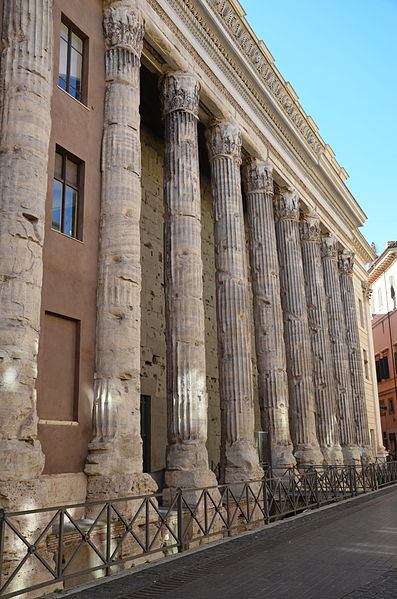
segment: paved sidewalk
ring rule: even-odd
[[[397,599],[397,489],[388,489],[375,494],[361,497],[328,509],[319,510],[234,539],[227,542],[217,544],[205,550],[171,559],[125,576],[67,596],[71,599],[200,599],[214,598],[245,599]]]

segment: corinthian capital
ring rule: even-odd
[[[268,162],[264,161],[252,160],[244,166],[243,171],[244,183],[247,192],[262,191],[273,194],[273,188],[272,165]]]
[[[336,260],[338,255],[337,248],[337,242],[335,237],[331,235],[328,235],[323,237],[321,246],[321,250],[322,258],[326,258]]]
[[[231,121],[224,120],[215,123],[208,129],[206,134],[209,159],[212,160],[217,157],[223,156],[230,157],[238,161],[241,161],[241,150],[242,140],[240,131],[237,125]]]
[[[373,291],[368,282],[369,281],[362,281],[361,284],[362,290],[365,297],[368,301],[372,298],[371,297]]]
[[[105,41],[107,48],[121,47],[131,51],[139,57],[142,51],[144,32],[143,21],[140,14],[136,8],[135,3],[131,0],[116,0],[108,3],[104,10],[103,24]]]
[[[284,190],[280,190],[274,197],[274,201],[275,215],[277,220],[299,220],[299,200],[297,192],[295,190],[288,189]]]
[[[352,275],[353,271],[354,259],[354,253],[350,251],[345,250],[339,255],[338,266],[340,274]]]
[[[320,223],[319,217],[314,213],[310,213],[301,220],[300,225],[300,235],[302,241],[316,242],[320,242],[321,238],[321,234]]]
[[[197,119],[199,104],[199,92],[200,86],[194,75],[187,73],[174,73],[164,76],[161,82],[161,96],[164,116],[169,113],[175,111],[183,111],[192,113]]]

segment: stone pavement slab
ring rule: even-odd
[[[397,599],[397,489],[390,488],[385,490],[284,521],[212,546],[204,550],[180,556],[176,559],[169,558],[161,563],[87,589],[67,594],[72,599],[151,599],[157,597],[168,599],[200,599],[224,597],[231,599],[251,598],[296,599]]]

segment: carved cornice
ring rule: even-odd
[[[320,220],[316,213],[310,213],[303,218],[300,222],[300,232],[301,240],[305,242],[315,242],[319,243],[321,240]]]
[[[345,250],[345,251],[339,254],[338,264],[338,268],[341,275],[347,275],[349,276],[353,274],[354,257],[354,253],[350,251]]]
[[[371,298],[373,290],[370,285],[368,281],[363,281],[362,280],[361,285],[363,292],[363,294],[367,301],[369,301]]]
[[[209,127],[206,133],[207,146],[210,160],[223,156],[230,157],[239,162],[241,161],[241,148],[242,142],[241,133],[236,123],[226,120],[222,121],[217,121]]]
[[[248,59],[251,64],[260,75],[262,80],[287,117],[298,131],[315,154],[320,155],[324,149],[324,144],[310,123],[307,116],[296,102],[294,98],[285,87],[285,82],[281,80],[274,68],[265,56],[258,43],[249,30],[246,23],[237,12],[229,0],[211,0],[211,3],[219,15],[222,19],[224,24],[236,42],[239,48]]]
[[[197,119],[199,106],[199,94],[200,86],[195,76],[189,73],[172,73],[163,77],[161,81],[161,97],[164,116],[175,111],[182,111],[192,113]]]
[[[273,184],[272,167],[271,163],[266,161],[252,160],[244,165],[243,170],[243,178],[245,189],[247,193],[258,191],[266,192],[268,194],[273,194],[274,190]]]
[[[275,194],[274,199],[275,216],[277,220],[294,220],[299,221],[299,199],[298,195],[296,191],[288,189],[289,190],[280,190]]]
[[[338,257],[337,241],[335,237],[331,235],[322,238],[321,249],[321,254],[323,259],[331,259],[336,261]]]
[[[117,0],[103,9],[103,25],[105,41],[107,49],[119,48],[123,48],[132,52],[140,57],[142,51],[143,45],[144,30],[143,21],[133,2],[129,0],[123,0],[122,3]]]

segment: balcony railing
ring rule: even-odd
[[[0,511],[0,597],[5,599],[46,587],[50,590],[67,587],[117,572],[143,562],[156,559],[247,530],[311,509],[366,493],[397,482],[397,462],[384,462],[360,466],[335,466],[301,469],[286,469],[275,476],[268,472],[262,480],[196,489],[177,490],[171,495],[167,494],[169,505],[163,505],[163,493],[121,498],[105,502],[101,501],[14,512]]]

